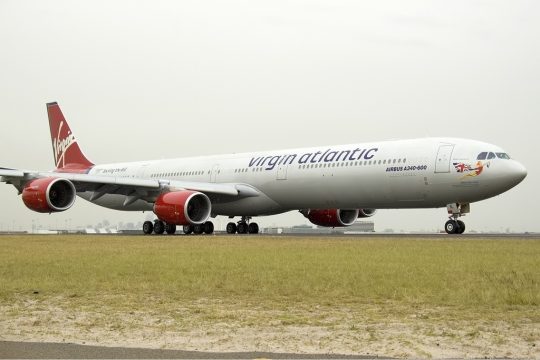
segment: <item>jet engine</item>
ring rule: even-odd
[[[30,209],[37,212],[44,213],[60,212],[68,209],[74,204],[76,196],[76,191],[75,187],[71,181],[64,179],[50,177],[33,180],[26,184],[22,192],[22,199],[25,205]]]
[[[350,226],[355,222],[359,215],[359,210],[357,209],[352,210],[336,209],[319,209],[317,210],[311,210],[301,211],[304,215],[312,223],[316,225],[327,227],[335,227]]]
[[[373,216],[377,211],[377,209],[359,209],[359,213],[358,218],[365,218]]]
[[[180,225],[203,224],[209,218],[211,211],[211,203],[208,197],[203,193],[194,191],[184,190],[179,191],[164,193],[157,198],[154,205],[153,211],[160,220],[169,224]]]

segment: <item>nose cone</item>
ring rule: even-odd
[[[501,179],[504,184],[508,187],[508,189],[513,187],[517,185],[524,180],[527,175],[527,170],[522,164],[518,162],[513,160],[512,162],[508,164],[509,166],[503,171]]]
[[[520,163],[519,162],[515,162],[515,171],[514,169],[513,174],[514,180],[516,185],[523,181],[527,175],[527,171],[525,167]]]

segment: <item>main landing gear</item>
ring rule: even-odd
[[[465,214],[470,212],[470,204],[464,204],[455,203],[447,205],[447,210],[450,218],[445,224],[445,230],[447,234],[463,234],[466,228],[464,222],[457,219],[460,217],[465,215]]]
[[[147,235],[154,233],[158,235],[164,234],[165,232],[170,235],[175,234],[177,229],[175,224],[164,223],[164,222],[160,220],[156,220],[152,223],[151,221],[145,221],[143,224],[143,233]],[[184,234],[212,234],[214,231],[214,226],[212,222],[208,221],[202,224],[192,225],[184,225],[183,230]]]
[[[243,234],[259,234],[259,228],[258,224],[253,222],[251,223],[249,222],[252,217],[243,216],[241,220],[236,223],[232,222],[228,223],[226,227],[227,234],[236,234],[234,233]]]
[[[214,226],[212,222],[209,221],[202,224],[190,225],[185,225],[183,226],[183,230],[184,234],[188,235],[193,233],[199,235],[204,233],[205,234],[212,234],[214,231]]]

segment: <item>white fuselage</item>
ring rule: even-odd
[[[500,157],[478,160],[478,155],[483,152],[504,153],[499,147],[478,141],[450,138],[427,138],[423,139],[402,140],[249,153],[101,165],[92,168],[88,174],[124,178],[149,179],[164,181],[178,180],[200,182],[245,184],[258,190],[261,195],[241,198],[223,195],[212,195],[212,215],[245,216],[269,215],[297,209],[427,208],[442,207],[452,203],[469,203],[495,196],[517,185],[526,175],[525,168],[515,160]],[[93,202],[99,205],[120,210],[152,210],[152,204],[145,201],[138,201],[124,207],[125,195],[106,195]],[[91,196],[91,192],[81,192],[80,196],[88,200]]]

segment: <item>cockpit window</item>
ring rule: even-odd
[[[482,152],[477,156],[477,160],[485,160],[487,155],[487,152]]]
[[[510,156],[506,153],[500,152],[496,153],[490,152],[482,152],[477,156],[477,160],[484,160],[488,159],[488,160],[497,158],[504,159],[510,159]]]

